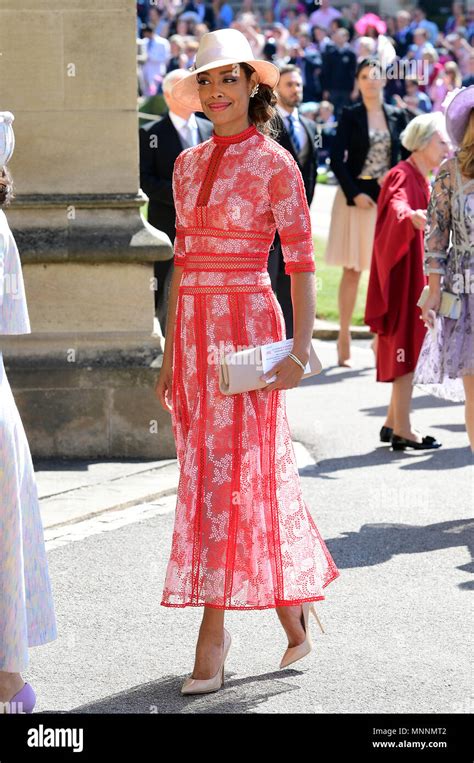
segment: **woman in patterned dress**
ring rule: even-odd
[[[449,96],[446,111],[446,122],[448,133],[456,149],[454,156],[443,163],[436,178],[428,208],[425,235],[425,271],[429,278],[429,295],[423,307],[422,316],[425,322],[433,330],[427,332],[414,373],[414,383],[421,389],[444,399],[465,402],[465,421],[471,449],[474,453],[474,85],[456,91]],[[461,302],[460,314],[458,319],[437,315],[441,299],[441,289],[459,295]]]
[[[292,350],[303,366],[308,361],[315,310],[314,258],[310,217],[301,172],[290,153],[262,131],[274,113],[274,89],[280,73],[272,63],[255,60],[246,38],[236,29],[225,29],[203,35],[192,74],[178,82],[173,89],[176,98],[209,116],[215,126],[211,138],[180,153],[174,166],[173,187],[177,216],[174,269],[163,363],[157,385],[157,395],[165,409],[171,412],[180,473],[173,537],[161,604],[169,607],[204,606],[193,673],[182,686],[182,693],[202,693],[220,688],[230,636],[223,626],[225,609],[276,609],[289,641],[281,667],[309,653],[311,646],[306,623],[311,603],[325,598],[323,589],[340,574],[303,499],[285,406],[285,390],[296,387],[304,373],[301,364],[286,356],[265,375],[278,377],[265,388],[230,396],[221,394],[218,383],[218,359],[229,351],[285,339],[285,325],[282,310],[273,293],[266,263],[276,227],[280,232],[287,273],[291,273],[295,329]]]
[[[28,648],[49,642],[57,638],[56,623],[34,471],[27,439],[5,371],[2,353],[0,348],[0,713],[32,712],[35,702],[35,694],[30,684],[22,680],[21,673],[28,665]],[[31,333],[19,253],[2,207],[8,204],[12,196],[12,181],[6,165],[13,152],[14,140],[12,125],[14,117],[9,111],[0,114],[0,336]]]

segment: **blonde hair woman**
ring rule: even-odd
[[[419,319],[421,313],[416,303],[426,281],[423,271],[423,233],[430,193],[429,174],[448,156],[449,144],[442,115],[437,112],[418,116],[408,124],[401,136],[402,144],[412,153],[407,160],[403,160],[388,173],[378,203],[378,214],[364,320],[378,336],[376,360],[378,382],[392,382],[392,395],[385,422],[380,432],[380,441],[391,442],[394,450],[437,448],[440,444],[431,436],[421,436],[412,428],[410,417],[413,373],[426,331]]]
[[[429,277],[429,296],[423,307],[422,318],[432,331],[427,332],[414,375],[414,383],[423,389],[445,399],[465,402],[465,421],[471,449],[474,453],[474,159],[474,85],[459,90],[451,95],[446,112],[448,134],[456,147],[455,156],[442,163],[434,185],[427,214],[427,224],[425,232],[425,271]],[[462,303],[458,319],[438,315],[443,290],[458,295]]]

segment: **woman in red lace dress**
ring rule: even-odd
[[[169,607],[204,606],[204,612],[197,645],[194,670],[181,689],[182,693],[202,693],[220,688],[231,636],[223,626],[225,609],[276,609],[289,639],[281,667],[309,653],[312,642],[306,626],[311,603],[325,598],[323,589],[340,574],[303,499],[296,460],[285,409],[285,390],[298,386],[309,354],[315,310],[315,270],[310,216],[301,173],[291,154],[261,130],[272,116],[279,71],[272,63],[255,60],[246,38],[236,29],[227,29],[202,35],[194,71],[174,85],[173,95],[194,110],[203,111],[213,122],[212,138],[182,151],[174,165],[173,187],[177,218],[174,265],[164,357],[156,392],[164,408],[171,412],[180,473],[173,537],[161,604]],[[265,375],[278,377],[264,389],[227,396],[220,392],[217,378],[221,355],[245,347],[286,339],[283,313],[271,287],[266,258],[277,227],[280,234],[287,273],[291,273],[295,331],[292,351],[303,365],[287,356]]]

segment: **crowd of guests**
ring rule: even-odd
[[[173,94],[173,87],[189,73],[203,34],[228,27],[238,29],[250,43],[254,57],[275,63],[281,74],[274,91],[277,141],[291,153],[300,168],[309,206],[313,200],[316,183],[326,168],[337,185],[324,257],[328,264],[342,269],[337,298],[340,328],[337,345],[338,365],[351,368],[351,327],[362,273],[368,270],[370,278],[364,322],[372,329],[378,381],[392,384],[392,397],[380,438],[398,449],[440,447],[435,438],[415,431],[409,418],[413,383],[441,397],[466,403],[466,428],[474,451],[474,309],[469,286],[460,302],[460,316],[438,315],[442,300],[454,298],[456,278],[474,270],[473,230],[463,224],[464,217],[471,219],[474,200],[474,162],[472,154],[474,119],[469,117],[474,88],[474,16],[459,2],[452,3],[452,15],[441,24],[431,20],[422,4],[388,18],[365,12],[358,2],[336,10],[325,0],[312,4],[278,2],[262,14],[247,0],[234,18],[223,3],[174,5],[164,1],[149,8],[140,4],[139,28],[148,42],[148,56],[142,52],[138,85],[142,96],[162,94],[169,112],[140,130],[140,184],[149,198],[149,222],[175,239],[172,179],[174,160],[183,148],[208,139],[213,121],[197,107],[185,108]],[[285,319],[286,337],[293,336],[292,297],[277,230],[269,255],[268,271]],[[171,260],[154,264],[157,281],[156,312],[163,330],[166,323],[168,283],[172,271]],[[455,102],[464,104],[462,132],[455,142],[444,124],[448,104],[462,89],[468,94]],[[456,223],[441,203],[449,197],[466,211]],[[423,249],[435,242],[443,246],[423,265]],[[423,285],[429,284],[427,307],[417,305]],[[451,234],[457,242],[446,260]],[[451,193],[458,182],[459,199]]]
[[[356,77],[357,62],[366,57],[377,56],[387,66],[392,66],[393,75],[388,80],[384,95],[387,102],[398,106],[403,101],[419,114],[441,109],[441,104],[448,91],[474,83],[474,6],[467,9],[462,2],[453,2],[451,15],[439,25],[429,18],[421,2],[410,10],[401,10],[392,16],[365,13],[362,3],[352,3],[339,8],[332,7],[329,1],[276,0],[263,12],[254,6],[253,0],[243,0],[237,14],[225,0],[178,3],[174,0],[140,0],[137,4],[137,39],[139,52],[138,85],[140,95],[147,96],[161,93],[164,75],[176,68],[188,68],[193,63],[202,33],[229,27],[239,29],[248,39],[256,57],[267,59],[277,64],[294,64],[299,67],[303,81],[303,104],[308,104],[305,114],[314,120],[332,116],[338,120],[342,107],[360,98]]]

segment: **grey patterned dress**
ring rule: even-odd
[[[462,177],[457,155],[442,164],[434,184],[427,214],[428,219],[425,234],[425,273],[441,273],[441,288],[460,295],[462,304],[460,316],[457,320],[437,315],[435,336],[428,330],[421,349],[413,381],[419,388],[439,397],[455,401],[465,401],[465,395],[462,376],[474,374],[474,179],[467,180]]]

